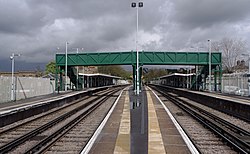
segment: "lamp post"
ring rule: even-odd
[[[79,80],[78,82],[79,74],[79,67],[77,65],[77,83],[76,88],[78,91],[78,86]],[[78,56],[78,52],[79,52],[77,47],[77,54]]]
[[[195,83],[196,88],[194,89],[198,90],[198,86],[197,81],[198,77],[197,73],[198,75],[198,67],[200,66],[196,65],[195,66],[195,79],[196,85]],[[203,49],[206,47],[201,46],[197,46],[197,52],[201,51],[198,49]],[[191,47],[191,48],[195,49],[195,47]],[[191,83],[191,82],[190,81],[190,83]]]
[[[139,7],[143,7],[143,2],[139,2],[138,5],[138,7],[135,2],[132,2],[131,5],[131,7],[136,8],[137,15],[136,26],[136,94],[139,95],[139,59],[138,44],[138,26],[139,14],[138,16],[139,12]]]
[[[209,52],[209,92],[211,92],[211,40],[208,40]]]
[[[79,75],[79,67],[77,65],[77,83],[76,88],[78,91],[78,87],[79,81],[78,83]],[[77,50],[77,55],[78,57],[79,49],[79,48],[72,48]],[[82,48],[81,48],[82,50],[84,49]],[[84,78],[83,77],[83,79],[84,79]]]
[[[67,82],[68,84],[67,79],[67,64],[68,66],[67,61],[67,49],[68,51],[67,47],[68,49],[68,44],[70,43],[66,42],[65,45],[66,43],[65,57],[65,93],[67,90]]]
[[[248,95],[250,98],[250,54],[241,54],[244,56],[248,56],[248,60],[249,64],[248,69],[248,76],[247,74],[248,78]]]
[[[60,72],[56,71],[57,85],[57,89],[58,95],[61,88],[62,91],[62,83],[63,83],[61,79],[62,79],[61,76],[61,72],[60,74],[61,68],[62,67],[56,66],[57,67],[56,70],[60,69],[59,70],[59,71]],[[56,52],[60,52],[60,47],[57,47],[56,50]]]
[[[10,56],[10,58],[12,62],[12,75],[11,82],[12,80],[11,85],[11,101],[14,101],[15,100],[14,97],[15,86],[14,85],[14,71],[15,59],[14,61],[15,56],[20,56],[20,54],[11,53],[13,54]]]
[[[186,72],[186,76],[187,74],[186,79],[186,88],[188,89],[189,88],[188,84],[189,86],[188,79],[188,67],[187,65]]]

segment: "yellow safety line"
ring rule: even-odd
[[[148,154],[155,154],[166,153],[163,142],[158,121],[158,120],[151,96],[149,93],[150,92],[147,92],[148,104]]]
[[[124,105],[123,112],[119,129],[118,138],[117,136],[116,143],[114,153],[117,154],[129,154],[130,152],[130,107],[128,91],[126,91],[125,100]]]

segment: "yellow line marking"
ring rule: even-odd
[[[156,154],[164,153],[164,154],[166,153],[163,142],[161,134],[158,120],[155,109],[151,96],[148,91],[147,93],[148,103],[148,154],[153,154],[158,153]]]
[[[119,129],[118,138],[117,136],[116,143],[114,153],[117,154],[129,154],[130,152],[130,107],[128,91],[126,91],[126,93],[124,105],[123,112]]]

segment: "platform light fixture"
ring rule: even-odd
[[[12,69],[11,84],[11,101],[14,101],[15,100],[14,93],[15,89],[14,80],[14,73],[15,61],[15,57],[21,56],[21,54],[17,54],[13,53],[12,54],[10,57],[10,58],[12,62]]]
[[[139,95],[139,90],[140,92],[139,87],[139,59],[138,44],[138,26],[139,14],[138,16],[139,12],[139,7],[143,7],[143,2],[139,2],[137,7],[137,4],[134,2],[132,2],[131,5],[131,7],[136,8],[137,15],[136,18],[137,19],[136,22],[136,95]]]
[[[60,87],[60,79],[58,79],[58,72],[56,71],[57,85],[56,89],[57,87],[57,92],[59,95]],[[60,47],[56,47],[56,52],[59,52],[60,51]]]
[[[66,44],[65,55],[65,93],[67,90],[67,82],[68,84],[67,77],[67,72],[68,74],[67,69],[68,64],[67,61],[68,57],[67,54],[68,50],[67,52],[68,48],[68,46],[69,42],[64,43]]]
[[[79,66],[77,66],[77,83],[76,88],[78,91],[78,87],[79,81],[78,83],[79,77]],[[79,48],[74,48],[72,49],[76,49],[77,55],[78,57],[79,52]],[[84,48],[81,48],[81,50],[84,50]],[[83,76],[83,81],[84,79],[84,74]]]
[[[208,40],[209,54],[209,92],[211,92],[211,62],[212,64],[211,59],[212,59],[211,54],[211,40]]]

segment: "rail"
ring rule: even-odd
[[[165,89],[161,88],[152,86],[152,88],[171,101],[183,110],[189,114],[196,119],[205,126],[211,130],[219,136],[229,144],[237,151],[241,153],[250,153],[250,146],[248,142],[250,138],[250,133],[226,121],[217,116],[210,113],[196,106],[192,105],[186,101],[180,99],[175,96],[166,93]]]

